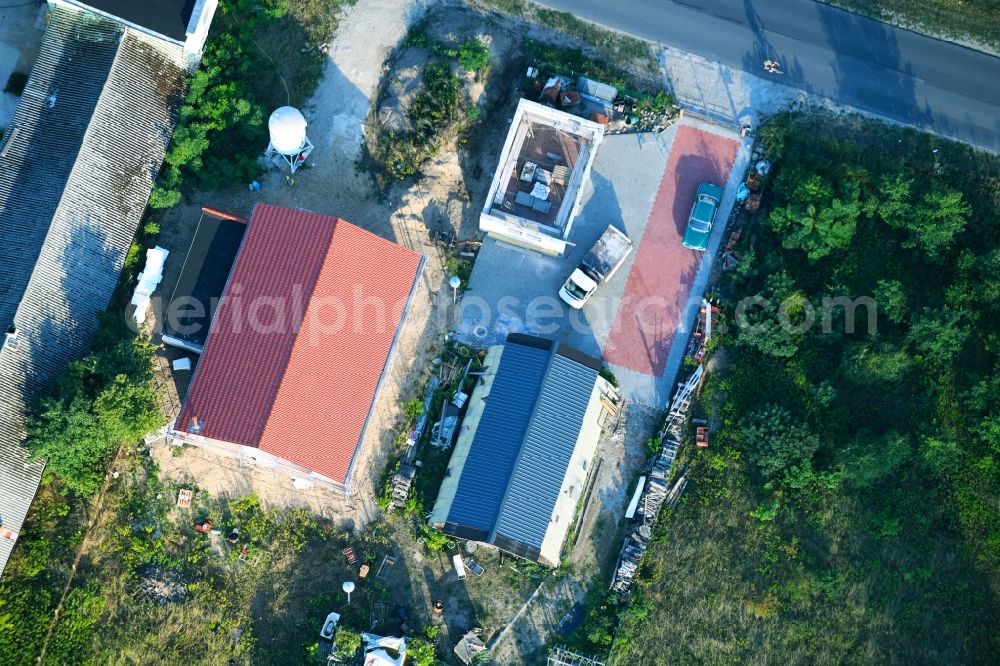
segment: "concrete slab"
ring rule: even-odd
[[[480,347],[502,342],[509,332],[529,333],[559,340],[589,354],[602,357],[612,367],[627,398],[639,404],[662,409],[669,397],[718,247],[735,198],[736,187],[749,159],[750,143],[728,129],[686,117],[659,134],[609,135],[598,152],[571,236],[572,250],[562,257],[548,257],[487,238],[480,251],[460,308],[454,335],[462,342]],[[593,297],[581,311],[572,310],[558,299],[558,288],[609,223],[629,234],[635,248],[620,270]],[[697,183],[708,179],[726,188],[707,253],[698,253],[682,248],[680,244]]]
[[[603,286],[582,311],[572,310],[558,298],[558,289],[608,225],[613,225],[625,232],[637,248],[665,165],[673,128],[669,128],[663,135],[614,135],[606,137],[596,157],[569,240],[572,248],[562,257],[552,257],[515,247],[488,237],[481,248],[460,308],[461,318],[455,333],[463,343],[485,346],[503,341],[509,332],[529,333],[557,339],[591,355],[598,356],[610,330],[630,266],[635,256],[635,250],[610,281]]]
[[[611,332],[603,349],[607,362],[657,378],[664,374],[670,347],[680,324],[700,263],[702,253],[684,248],[681,244],[698,185],[704,181],[724,186],[735,159],[739,143],[738,137],[727,131],[704,129],[685,122],[677,126],[677,132],[658,191],[656,201],[647,221],[642,241],[628,279]],[[717,220],[726,221],[721,210]]]

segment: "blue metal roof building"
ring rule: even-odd
[[[571,522],[600,433],[596,420],[601,408],[600,361],[554,341],[513,333],[503,346],[492,347],[486,361],[486,375],[470,399],[470,407],[430,521],[446,533],[461,538],[491,544],[507,552],[553,566],[557,565],[562,542]]]

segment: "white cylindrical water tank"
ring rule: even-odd
[[[293,155],[299,152],[306,142],[306,132],[307,122],[300,111],[290,106],[284,106],[277,109],[271,114],[268,123],[271,144],[278,153],[289,155]]]

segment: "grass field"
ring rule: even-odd
[[[1000,652],[1000,521],[995,510],[1000,492],[1000,343],[995,332],[1000,321],[1000,160],[957,144],[855,118],[789,114],[762,129],[763,143],[774,163],[763,208],[742,235],[739,267],[721,278],[723,318],[733,325],[741,298],[754,298],[754,318],[726,335],[724,368],[710,376],[694,415],[717,423],[709,450],[685,449],[689,488],[675,512],[663,515],[615,640],[611,664],[696,663],[936,663],[959,664],[996,663]],[[838,314],[830,327],[803,325],[810,307],[819,316],[823,296],[872,296],[874,304],[852,330]]]
[[[1000,0],[823,0],[829,3],[874,18],[936,36],[948,38],[967,39],[984,45],[995,51],[1000,49]]]

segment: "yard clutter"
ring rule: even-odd
[[[139,273],[135,290],[130,302],[134,307],[133,318],[137,324],[145,323],[152,293],[162,280],[164,264],[170,252],[163,247],[157,246],[146,251],[146,260],[143,271]]]
[[[455,646],[453,651],[459,660],[467,666],[471,665],[476,656],[486,650],[486,646],[481,637],[481,630],[477,628],[467,632]]]
[[[364,666],[402,666],[406,660],[407,648],[407,642],[405,638],[399,637],[385,637],[368,633],[362,633],[365,651]]]
[[[639,563],[649,544],[655,523],[665,502],[675,504],[687,483],[683,477],[670,487],[671,471],[680,446],[692,399],[704,376],[704,366],[699,364],[686,381],[679,385],[671,403],[666,421],[660,434],[661,450],[651,461],[646,478],[645,487],[638,503],[638,510],[633,518],[634,528],[624,541],[618,557],[611,588],[620,593],[628,593],[638,572]]]

